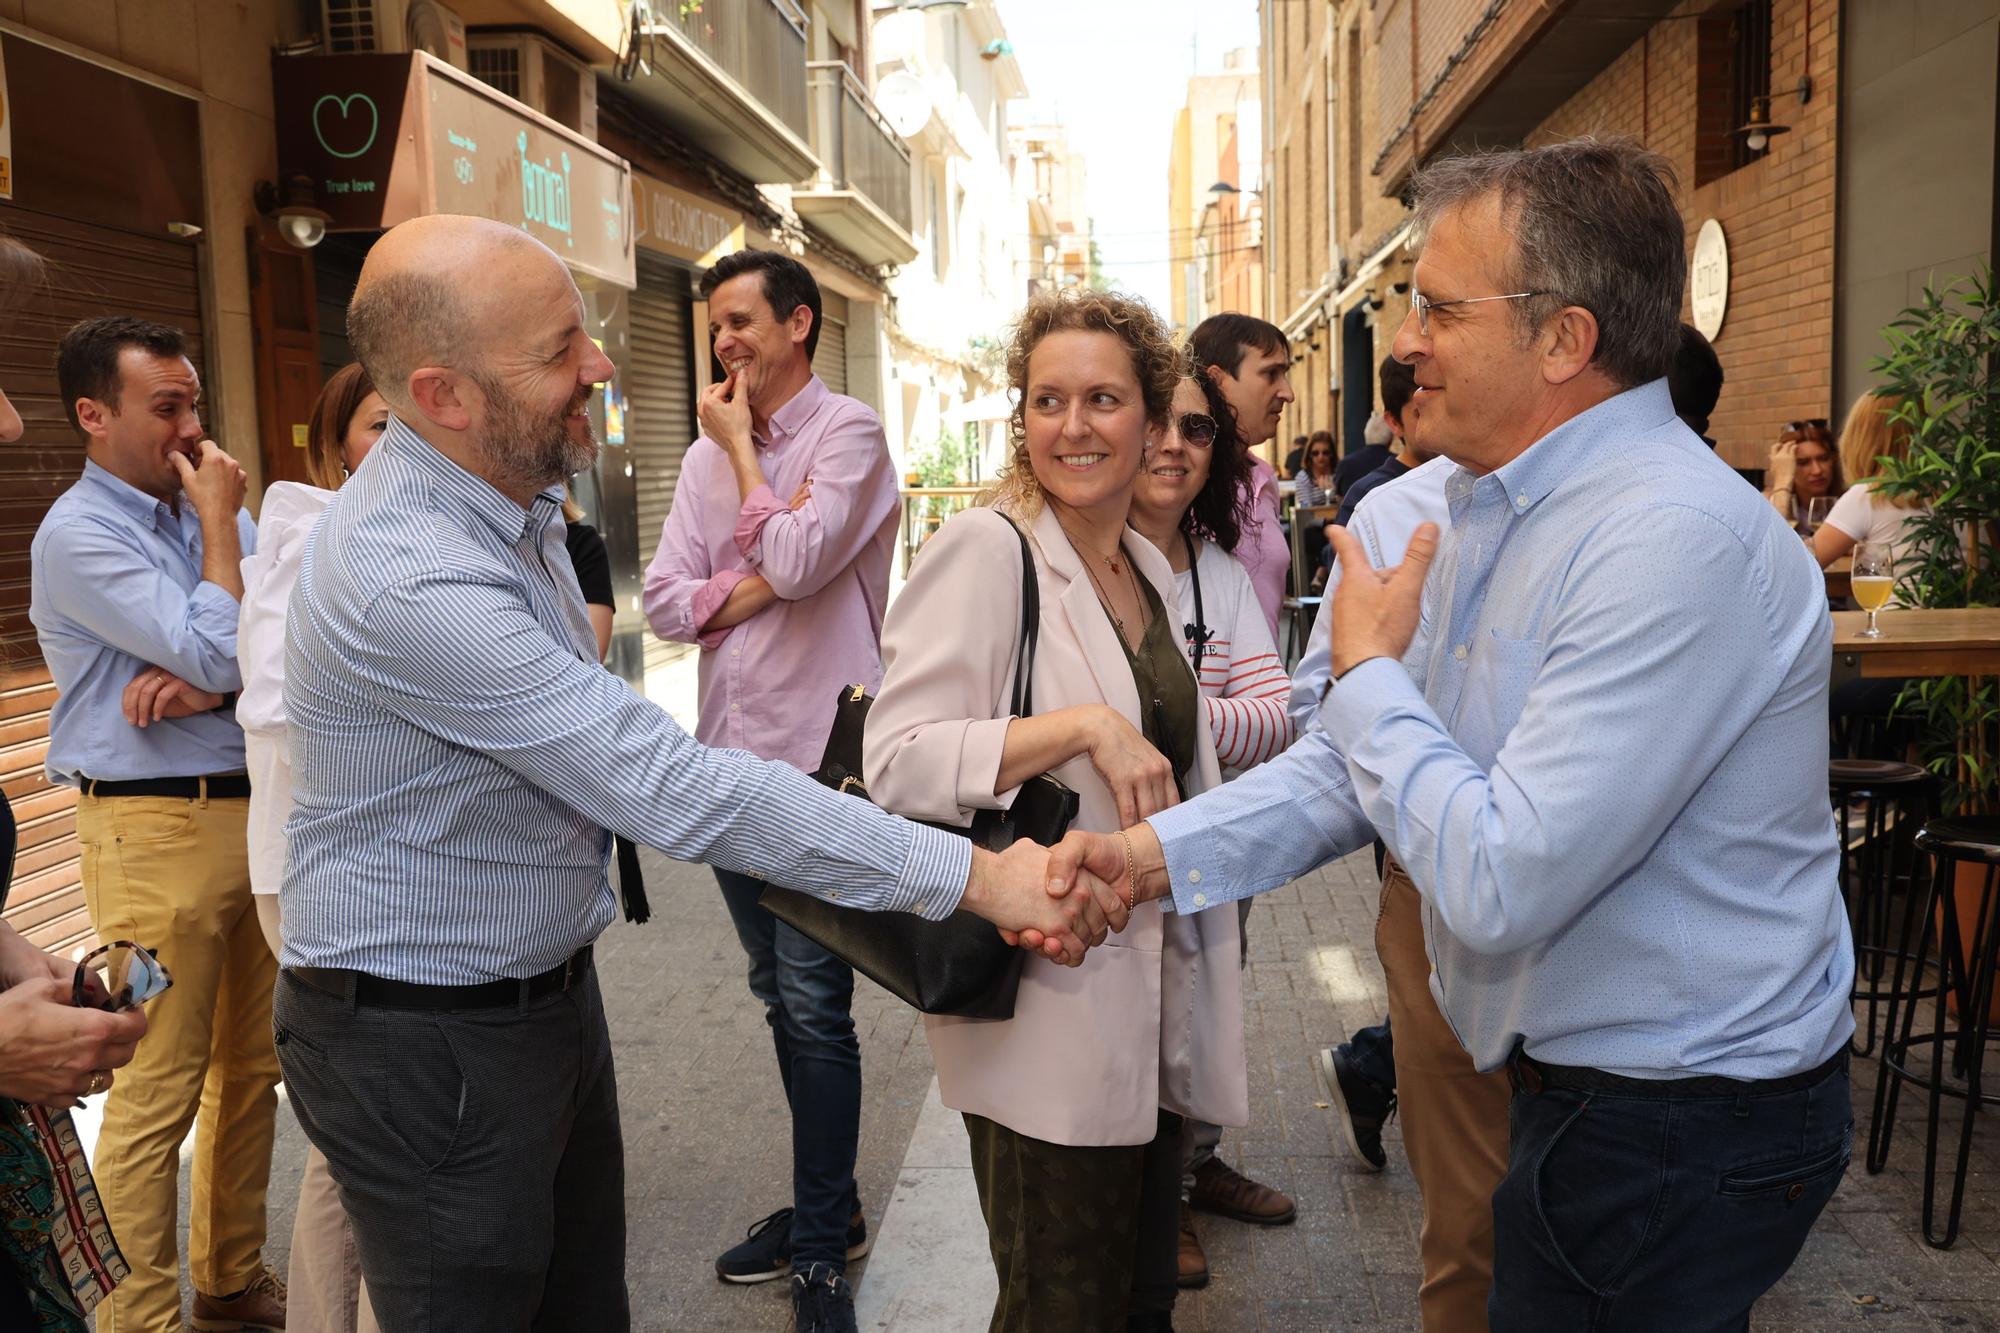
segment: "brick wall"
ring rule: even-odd
[[[1773,99],[1772,120],[1793,127],[1748,165],[1699,187],[1695,183],[1702,113],[1702,60],[1718,57],[1701,43],[1701,24],[1683,19],[1663,21],[1545,121],[1528,139],[1533,145],[1585,133],[1632,135],[1669,158],[1677,170],[1690,251],[1696,231],[1708,217],[1721,222],[1730,255],[1729,309],[1715,345],[1728,378],[1710,429],[1724,457],[1735,466],[1761,467],[1770,443],[1789,419],[1839,416],[1832,401],[1838,9],[1826,0],[1777,0],[1773,7],[1771,86],[1774,93],[1794,88],[1806,72],[1814,85],[1809,103],[1783,95]]]

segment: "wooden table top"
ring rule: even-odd
[[[1833,612],[1834,633],[1833,648],[1837,664],[1857,669],[1862,677],[2000,675],[2000,608],[1930,610],[1894,609],[1881,611],[1877,620],[1883,636],[1875,640],[1859,636],[1868,621],[1865,612]]]

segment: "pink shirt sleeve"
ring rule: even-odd
[[[696,643],[706,650],[715,648],[730,634],[727,628],[703,635],[700,627],[714,615],[738,583],[750,576],[746,570],[725,570],[714,574],[699,530],[700,486],[696,452],[706,442],[697,441],[682,469],[658,549],[644,576],[643,611],[654,632],[663,640]]]
[[[892,516],[897,502],[897,487],[882,427],[872,413],[851,411],[830,426],[811,461],[811,496],[799,510],[792,510],[766,485],[757,486],[741,504],[734,535],[737,548],[780,598],[790,601],[811,597],[854,562]]]
[[[1290,549],[1280,522],[1279,496],[1275,471],[1260,458],[1254,460],[1249,485],[1251,495],[1250,516],[1243,527],[1242,538],[1234,555],[1248,571],[1257,600],[1263,611],[1268,632],[1274,638],[1284,596],[1284,590],[1291,559]]]

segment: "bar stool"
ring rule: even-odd
[[[1936,1249],[1949,1248],[1957,1237],[1971,1145],[1973,1119],[1982,1106],[2000,1106],[2000,1091],[1987,1091],[1982,1082],[1984,1047],[2000,1034],[1990,1018],[2000,954],[2000,816],[1968,816],[1932,819],[1915,838],[1917,848],[1933,856],[1934,869],[1918,950],[1920,957],[1936,938],[1938,983],[1928,994],[1934,999],[1932,1028],[1927,1034],[1912,1035],[1922,971],[1916,971],[1910,992],[1889,997],[1867,1161],[1868,1172],[1877,1174],[1886,1162],[1900,1087],[1905,1080],[1928,1091],[1922,1218],[1926,1242]],[[1942,1098],[1949,1096],[1964,1101],[1945,1230],[1940,1238],[1934,1227],[1938,1143]],[[1958,867],[1963,864],[1984,866],[1979,902],[1969,940],[1961,929],[1955,890]],[[1914,1072],[1913,1054],[1929,1047],[1929,1073]],[[1949,1047],[1950,1072],[1962,1080],[1962,1086],[1947,1083],[1946,1056]],[[1959,1011],[1954,1021],[1947,997],[1955,999]],[[1899,959],[1896,979],[1901,980],[1904,966]]]
[[[1850,1003],[1866,1002],[1866,1024],[1859,1024],[1849,1048],[1858,1056],[1873,1053],[1878,1009],[1892,994],[1880,984],[1892,958],[1915,964],[1921,977],[1923,958],[1910,952],[1922,897],[1913,834],[1932,813],[1935,782],[1927,771],[1910,763],[1870,759],[1833,759],[1829,765],[1829,791],[1840,839],[1839,882],[1847,903],[1855,944],[1855,973]],[[1894,937],[1889,934],[1895,894],[1903,893],[1903,907]]]

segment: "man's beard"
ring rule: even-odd
[[[593,466],[599,449],[587,417],[583,439],[575,438],[568,424],[570,415],[587,401],[587,393],[570,400],[555,412],[538,412],[495,382],[473,375],[487,401],[487,415],[479,446],[491,479],[503,491],[539,492]]]

